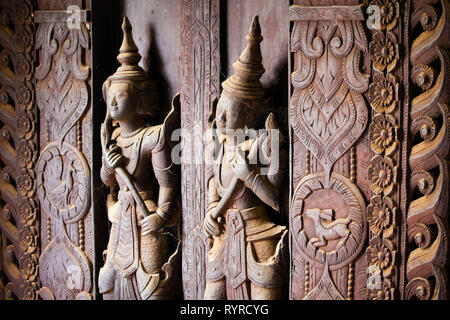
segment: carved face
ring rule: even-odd
[[[112,82],[107,94],[107,103],[108,111],[112,119],[119,121],[129,120],[135,116],[136,107],[135,104],[135,100],[132,94],[131,85],[126,82]]]
[[[233,130],[243,128],[247,122],[247,114],[245,110],[247,106],[243,103],[233,99],[226,93],[222,93],[222,94],[218,102],[216,113],[216,124],[219,132],[225,133],[224,130]]]

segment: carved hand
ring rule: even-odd
[[[156,231],[160,229],[164,226],[165,222],[158,214],[154,213],[142,219],[138,222],[139,226],[141,226],[141,236],[145,236],[149,234],[154,231]]]
[[[108,168],[109,169],[113,169],[124,165],[126,161],[126,158],[122,156],[120,147],[116,145],[109,150],[104,158],[105,160],[105,164]]]
[[[215,220],[212,216],[212,214],[215,209],[215,207],[214,207],[207,213],[205,218],[204,221],[204,231],[205,233],[208,237],[213,236],[219,236],[221,227],[219,222]]]
[[[239,148],[235,155],[235,156],[231,164],[234,174],[241,180],[245,181],[248,176],[252,172],[250,166],[246,157],[243,151]]]

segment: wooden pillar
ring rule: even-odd
[[[91,39],[89,7],[82,7],[82,1],[71,1],[74,14],[78,14],[72,24],[68,22],[70,14],[66,13],[66,4],[47,2],[41,2],[34,13],[38,28],[36,34],[36,49],[39,56],[35,77],[36,81],[36,100],[40,113],[40,153],[36,169],[36,189],[41,208],[41,254],[39,260],[39,276],[41,284],[39,294],[42,299],[92,299],[94,292],[94,280],[92,266],[94,262],[94,235],[91,174],[93,161],[91,140],[96,134],[92,132],[91,51]]]
[[[206,207],[207,188],[206,183],[213,172],[203,162],[203,156],[205,152],[204,135],[213,100],[219,95],[219,73],[220,69],[219,48],[219,26],[220,2],[216,0],[199,1],[195,0],[182,0],[183,16],[181,37],[182,47],[181,108],[181,128],[185,130],[190,139],[186,140],[183,152],[184,163],[182,163],[181,177],[183,220],[183,249],[182,266],[184,299],[203,299],[206,275],[205,266],[208,250],[207,238],[203,231],[203,223]]]

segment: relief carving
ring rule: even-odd
[[[183,0],[182,53],[182,74],[183,78],[181,93],[181,127],[187,131],[192,139],[184,139],[183,156],[187,161],[182,164],[181,173],[182,202],[183,212],[183,248],[182,252],[183,290],[185,299],[203,299],[206,274],[207,238],[203,231],[203,221],[205,216],[207,197],[207,183],[212,173],[210,165],[204,163],[203,158],[206,147],[203,137],[208,125],[208,117],[211,111],[214,99],[218,97],[219,91],[219,69],[220,65],[219,48],[219,13],[220,2],[216,0],[201,1],[197,0]]]
[[[92,137],[83,138],[83,129],[90,125],[89,96],[90,66],[85,64],[85,56],[90,53],[90,37],[86,17],[86,10],[82,10],[84,19],[80,24],[80,28],[68,29],[67,12],[55,10],[45,11],[35,10],[34,19],[38,26],[36,33],[36,53],[39,57],[39,64],[36,69],[36,102],[40,112],[40,142],[42,146],[36,169],[36,184],[35,188],[41,207],[41,241],[42,253],[39,258],[40,298],[47,300],[77,299],[84,300],[93,298],[92,267],[94,258],[92,246],[93,242],[91,229],[86,232],[85,225],[90,226],[92,222],[91,191],[91,170],[90,149],[85,147],[85,140]]]
[[[179,125],[179,94],[173,99],[172,109],[162,125],[151,124],[151,116],[157,109],[154,97],[155,93],[152,81],[148,75],[138,64],[141,58],[132,36],[132,28],[126,16],[122,24],[123,40],[118,59],[121,65],[114,74],[107,79],[103,86],[103,93],[107,106],[106,118],[101,130],[102,146],[103,153],[101,175],[102,180],[110,189],[107,202],[108,218],[112,225],[104,265],[100,271],[98,283],[100,292],[105,299],[126,300],[171,299],[178,297],[180,252],[179,230],[180,212],[177,208],[177,192],[179,175],[176,167],[171,159],[171,134]]]
[[[36,162],[38,151],[37,114],[34,101],[35,91],[32,77],[34,70],[34,59],[32,51],[34,44],[34,26],[32,18],[33,2],[28,0],[17,0],[14,4],[3,2],[0,6],[0,147],[0,201],[0,300],[7,299],[16,299],[33,300],[37,299],[38,283],[39,234],[38,207],[35,190],[36,182]]]
[[[207,157],[213,161],[213,175],[208,182],[208,206],[203,229],[210,239],[210,246],[206,271],[206,280],[205,299],[280,299],[285,296],[284,285],[287,231],[284,226],[273,224],[269,215],[272,210],[279,214],[279,192],[283,175],[286,170],[285,151],[271,141],[282,139],[272,113],[266,118],[266,134],[251,134],[254,114],[263,100],[264,90],[259,80],[265,70],[262,65],[260,43],[263,39],[257,15],[253,20],[246,38],[248,43],[238,60],[233,65],[235,73],[222,84],[223,91],[218,102],[214,120],[210,124],[213,133],[208,144]],[[274,154],[280,158],[276,161],[270,156]],[[264,175],[264,169],[269,169],[269,173]],[[258,153],[263,156],[257,159]]]
[[[413,1],[410,31],[415,28],[421,31],[412,41],[410,57],[413,94],[411,100],[410,116],[411,120],[410,137],[413,142],[409,158],[409,167],[411,171],[410,194],[410,201],[407,214],[408,240],[406,267],[406,276],[405,299],[418,299],[423,300],[448,299],[448,219],[449,183],[448,166],[449,144],[449,112],[448,108],[449,96],[449,48],[448,44],[450,8],[448,1]]]
[[[293,191],[290,208],[290,231],[292,271],[291,276],[291,299],[352,299],[355,294],[355,275],[361,272],[360,262],[367,234],[367,218],[365,197],[357,180],[357,146],[362,145],[361,154],[367,147],[359,141],[365,132],[369,121],[368,110],[364,94],[369,89],[369,76],[362,71],[363,59],[369,48],[363,23],[363,7],[355,1],[341,1],[337,3],[324,1],[297,1],[290,7],[289,16],[292,23],[290,46],[294,55],[291,82],[293,89],[289,110],[289,122],[294,134],[292,147],[297,150],[291,160],[294,164]],[[301,158],[300,153],[305,153],[305,158]],[[302,173],[298,168],[304,168]]]

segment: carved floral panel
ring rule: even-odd
[[[91,203],[91,154],[90,141],[93,137],[90,129],[92,113],[90,109],[90,66],[85,63],[90,52],[90,28],[85,10],[81,16],[82,20],[77,28],[69,28],[66,11],[35,11],[35,20],[38,25],[36,33],[36,49],[39,56],[39,64],[36,69],[36,101],[40,112],[41,148],[36,170],[37,186],[36,190],[41,207],[41,254],[39,260],[39,275],[41,283],[39,294],[42,299],[92,299],[94,293],[92,267],[94,257],[93,246],[93,221]]]
[[[365,250],[368,228],[366,203],[370,193],[370,183],[367,178],[370,156],[370,147],[367,130],[370,120],[369,106],[366,95],[369,88],[368,59],[369,41],[364,19],[364,8],[356,1],[296,1],[289,9],[289,17],[292,22],[290,48],[293,54],[291,79],[292,91],[289,108],[289,121],[292,131],[293,164],[290,221],[291,272],[290,283],[291,299],[321,300],[364,299],[366,281]]]

